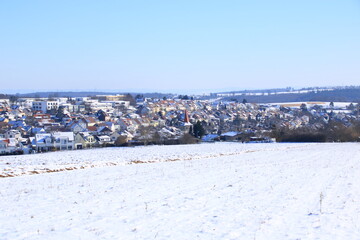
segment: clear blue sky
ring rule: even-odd
[[[51,1],[0,1],[0,91],[25,92],[40,90],[106,90],[180,92],[274,88],[291,86],[295,87],[349,85],[360,85],[360,0],[327,0],[277,1],[259,0],[243,1],[239,0],[205,1],[184,0],[180,1],[139,1],[135,0],[127,1]]]

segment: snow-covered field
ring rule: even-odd
[[[85,150],[67,151],[21,156],[11,156],[1,157],[0,164],[0,177],[6,177],[17,176],[27,174],[37,174],[47,172],[82,169],[87,168],[132,164],[135,163],[149,163],[169,161],[188,160],[235,155],[246,153],[250,151],[278,150],[288,148],[284,145],[268,145],[246,144],[216,143],[209,143],[211,144],[191,145],[163,146],[137,147],[133,148],[109,148]]]
[[[360,239],[360,145],[355,143],[335,144],[259,144],[217,143],[212,144],[101,149],[6,157],[0,157],[0,189],[0,239]]]

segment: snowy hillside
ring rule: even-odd
[[[0,239],[278,239],[360,239],[360,145],[355,143],[337,144],[257,144],[217,143],[210,144],[179,146],[160,146],[102,149],[6,157],[0,157],[0,208]]]
[[[105,166],[124,165],[136,163],[149,163],[169,161],[188,160],[224,156],[236,155],[246,153],[250,151],[259,151],[270,150],[268,151],[287,149],[288,145],[279,145],[273,144],[261,145],[251,144],[249,145],[229,143],[210,143],[212,144],[192,145],[160,146],[156,146],[128,148],[109,148],[85,150],[54,152],[43,155],[39,154],[1,157],[0,164],[0,177],[6,177],[17,176],[27,174],[36,174],[48,172],[72,170],[97,167]]]

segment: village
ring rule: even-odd
[[[53,151],[76,150],[100,147],[123,146],[132,146],[154,144],[184,144],[188,143],[220,141],[257,142],[275,142],[272,132],[278,128],[297,129],[305,126],[309,129],[320,129],[330,122],[335,122],[346,127],[350,126],[355,122],[359,122],[359,104],[353,103],[314,102],[298,103],[287,103],[257,104],[247,103],[246,98],[242,102],[234,101],[223,101],[219,99],[201,100],[180,96],[169,99],[165,97],[161,99],[145,98],[140,95],[135,96],[128,95],[98,95],[90,97],[61,97],[0,99],[0,155],[17,154],[29,154]]]

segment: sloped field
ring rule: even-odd
[[[360,145],[348,143],[344,144],[255,144],[219,143],[187,146],[158,146],[134,148],[120,148],[65,152],[26,156],[3,157],[0,159],[1,173],[4,176],[11,173],[14,177],[0,178],[0,239],[360,239]],[[44,168],[51,170],[60,169],[59,172],[47,173]],[[70,166],[75,167],[72,172],[65,169]],[[37,171],[40,174],[32,175],[31,171]]]

